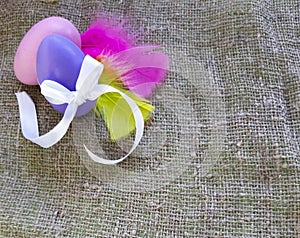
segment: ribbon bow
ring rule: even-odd
[[[26,92],[20,92],[16,94],[19,106],[21,126],[24,137],[44,148],[48,148],[55,144],[64,136],[76,114],[78,107],[88,100],[94,101],[100,96],[107,93],[114,92],[119,93],[129,105],[132,111],[136,125],[136,130],[134,143],[127,155],[117,160],[108,160],[99,157],[93,153],[84,145],[84,147],[91,158],[96,162],[109,165],[117,164],[127,158],[135,149],[139,143],[142,137],[144,128],[144,120],[141,112],[137,104],[129,97],[124,93],[109,85],[103,84],[98,84],[98,80],[102,73],[104,66],[98,61],[87,55],[83,61],[76,84],[75,91],[70,91],[62,85],[52,80],[46,80],[40,85],[41,89],[41,92],[50,103],[59,105],[67,103],[68,104],[62,119],[54,128],[47,133],[41,136],[39,134],[36,110],[33,102]]]

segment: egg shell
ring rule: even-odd
[[[66,19],[59,17],[54,16],[42,20],[36,24],[26,33],[17,49],[14,60],[14,69],[16,77],[24,84],[32,85],[36,85],[38,84],[36,68],[36,58],[37,52],[41,42],[47,35],[52,34],[58,34],[63,36],[69,39],[73,42],[80,48],[81,44],[80,34],[75,26],[71,22]]]
[[[36,66],[39,85],[45,80],[52,80],[62,85],[71,91],[75,91],[76,87],[76,83],[78,78],[82,63],[85,57],[83,53],[80,48],[68,39],[60,35],[54,34],[46,36],[40,45],[37,55],[37,62]],[[77,111],[76,116],[80,116],[85,114],[89,112],[93,107],[96,101],[91,101],[87,100],[85,103],[79,106]],[[68,104],[56,105],[50,103],[54,109],[58,111],[63,114]]]

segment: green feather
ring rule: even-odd
[[[129,135],[135,128],[135,121],[131,110],[125,99],[123,99],[121,95],[117,93],[111,92],[103,95],[98,98],[94,109],[97,116],[102,116],[107,126],[110,133],[110,136],[113,141],[121,139]],[[154,109],[154,107],[146,100],[129,91],[115,86],[119,90],[125,93],[134,100],[139,107],[145,121],[149,119]]]

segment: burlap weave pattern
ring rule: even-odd
[[[165,1],[159,0],[144,1],[48,0],[0,1],[0,115],[0,237],[299,237],[300,231],[300,116],[300,4],[298,0],[275,1],[231,0],[220,1],[184,0]],[[105,127],[90,116],[76,120],[65,137],[51,149],[42,149],[23,138],[20,130],[18,106],[14,92],[27,91],[36,103],[41,131],[46,132],[60,120],[60,115],[51,108],[39,92],[39,86],[24,86],[14,77],[13,60],[17,45],[30,27],[43,18],[55,15],[62,16],[72,21],[81,32],[87,28],[92,14],[99,10],[122,17],[127,17],[136,29],[142,29],[143,35],[142,41],[163,45],[172,60],[172,66],[165,83],[152,98],[156,108],[153,120],[148,126],[140,150],[119,167],[100,167],[93,171],[94,165],[88,163],[80,146],[83,142],[93,144],[92,137],[100,140],[102,150],[112,157],[118,155],[127,142],[114,145],[106,140]]]

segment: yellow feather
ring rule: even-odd
[[[95,107],[95,112],[97,116],[102,116],[109,130],[111,139],[115,141],[123,138],[129,135],[135,128],[135,121],[131,110],[129,106],[125,100],[120,94],[112,92],[113,93],[107,93],[103,95],[98,98]],[[129,91],[123,89],[115,85],[113,86],[121,91],[125,93],[134,100],[139,107],[142,113],[143,117],[145,121],[149,119],[154,109],[154,107],[146,100]]]

